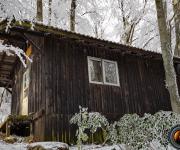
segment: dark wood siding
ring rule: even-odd
[[[29,113],[33,113],[34,115],[34,135],[36,140],[44,140],[45,138],[45,121],[46,117],[44,113],[46,105],[46,100],[45,102],[46,94],[45,96],[46,90],[45,84],[46,78],[46,76],[44,71],[45,65],[44,58],[43,60],[44,54],[44,39],[43,37],[35,36],[29,36],[29,37],[34,43],[34,45],[32,45],[33,56],[32,58],[33,62],[31,65],[30,77],[29,98]],[[37,49],[36,46],[40,48],[41,49]]]
[[[43,62],[43,56],[44,42],[44,38],[39,36],[26,35],[33,41],[34,45],[32,45],[32,49],[33,55],[31,56],[33,61],[34,62],[27,66],[30,68],[30,83],[29,87],[28,106],[28,111],[29,113],[33,113],[35,117],[34,120],[34,131],[36,140],[44,140],[45,119],[45,115],[43,113],[45,110],[45,100],[44,100],[46,96],[45,93],[45,81],[44,66],[45,62]],[[13,87],[12,104],[12,114],[20,114],[21,112],[21,100],[22,88],[23,74],[27,68],[26,68],[20,64],[18,64],[15,73],[16,82]],[[41,49],[37,49],[38,46]]]
[[[14,74],[15,74],[14,78],[13,82],[14,81],[12,89],[12,100],[11,109],[11,113],[17,115],[20,113],[20,102],[22,83],[21,84],[22,76],[23,73],[21,68],[20,65],[21,67],[20,63],[18,66],[17,64],[17,67]]]
[[[154,59],[137,56],[129,54],[123,54],[119,51],[112,51],[109,49],[86,44],[82,42],[78,42],[68,39],[49,35],[45,37],[31,37],[37,45],[41,47],[40,54],[35,54],[33,57],[33,62],[31,65],[31,77],[29,99],[29,113],[33,112],[35,117],[34,129],[35,137],[39,138],[39,140],[57,140],[67,142],[73,141],[75,131],[72,126],[69,125],[69,121],[72,115],[79,111],[79,105],[89,108],[89,111],[96,111],[100,112],[110,120],[117,120],[126,113],[137,113],[142,116],[145,113],[154,113],[160,110],[171,110],[169,95],[166,88],[165,88],[163,64],[161,59]],[[115,61],[117,61],[118,65],[120,85],[119,87],[115,86],[92,84],[89,83],[88,72],[87,56],[90,56]],[[20,69],[17,69],[16,74],[18,76],[19,84],[14,85],[13,103],[12,112],[19,112],[18,92],[20,88],[21,78]],[[37,49],[34,46],[33,49]]]
[[[79,105],[89,108],[89,111],[96,111],[100,112],[110,120],[116,120],[126,113],[137,113],[141,115],[145,113],[154,113],[160,110],[171,110],[169,98],[169,95],[165,86],[163,65],[161,60],[156,60],[130,55],[122,55],[118,52],[114,52],[107,49],[99,48],[84,44],[62,39],[58,39],[53,36],[45,38],[45,59],[46,65],[45,69],[46,81],[46,121],[46,136],[48,139],[68,141],[71,139],[69,132],[71,129],[70,133],[74,133],[69,126],[69,118],[75,113],[79,111]],[[87,56],[97,57],[99,58],[117,61],[119,71],[120,87],[106,85],[90,84],[88,77],[88,71]]]

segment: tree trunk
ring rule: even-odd
[[[163,61],[165,73],[166,86],[169,92],[170,96],[171,103],[172,109],[175,112],[180,113],[180,105],[178,89],[177,85],[176,76],[173,63],[173,56],[171,44],[170,33],[167,26],[166,19],[165,15],[167,10],[164,9],[164,0],[155,0],[156,4],[157,15],[159,30],[161,46]]]
[[[75,30],[75,19],[76,5],[76,0],[72,0],[71,3],[70,17],[70,30],[74,32]]]
[[[43,22],[43,4],[42,0],[37,0],[37,13],[36,17],[37,21]]]
[[[52,0],[49,0],[49,13],[48,20],[48,24],[51,25],[52,15]]]
[[[173,0],[173,5],[175,16],[174,21],[175,19],[175,25],[176,39],[175,54],[175,55],[180,57],[180,1],[178,0]]]

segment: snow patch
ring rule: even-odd
[[[82,150],[126,150],[126,146],[124,144],[116,145],[108,146],[110,145],[101,146],[103,145],[97,145],[91,144],[93,145],[84,145],[82,146]],[[74,146],[73,146],[69,148],[71,149],[69,150],[78,150],[78,147]]]
[[[27,150],[26,146],[27,148],[27,144],[24,143],[20,143],[8,144],[3,141],[0,141],[0,150]]]
[[[0,108],[0,123],[2,123],[10,113],[11,111],[11,95],[7,93],[9,92],[5,91],[6,92],[2,91],[5,89],[1,88],[0,89],[0,98],[4,99],[3,100]],[[2,95],[3,93],[3,97]]]
[[[28,147],[42,146],[45,150],[46,149],[57,150],[59,148],[67,148],[67,150],[69,146],[67,144],[60,142],[37,142],[35,143],[29,144]]]

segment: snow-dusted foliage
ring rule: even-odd
[[[48,5],[49,1],[48,0],[44,0],[43,2],[44,6],[44,16],[46,16],[42,19],[44,19],[44,24],[48,24],[52,26],[64,29],[69,29],[69,22],[70,8],[71,0],[52,0],[51,6]],[[51,8],[51,14],[49,14],[49,8]],[[48,21],[51,20],[50,22]]]
[[[84,108],[80,107],[80,111],[79,113],[74,115],[70,121],[71,124],[75,124],[78,125],[78,129],[76,133],[76,135],[78,139],[77,144],[81,146],[83,142],[87,141],[88,139],[88,135],[86,132],[88,128],[92,134],[96,132],[97,128],[103,128],[105,131],[107,135],[105,142],[105,143],[110,144],[126,144],[126,146],[130,149],[136,150],[143,149],[141,150],[160,149],[158,148],[165,149],[173,149],[170,145],[169,141],[168,140],[168,133],[172,127],[178,124],[180,124],[180,114],[178,114],[171,112],[160,111],[153,115],[149,114],[146,114],[142,117],[136,114],[125,114],[119,121],[115,121],[114,123],[109,125],[109,124],[106,118],[99,113],[95,112],[92,112],[88,113],[87,108]]]
[[[160,45],[158,26],[157,25],[156,10],[154,1],[148,0],[133,0],[135,1],[127,0],[77,0],[76,15],[75,20],[76,28],[76,32],[93,36],[100,38],[123,43],[150,50],[159,52],[161,50]],[[24,20],[28,20],[32,22],[36,22],[36,0],[1,0],[0,5],[0,19],[8,19],[10,23],[14,19],[20,21]],[[49,0],[43,0],[43,24],[49,25],[60,28],[69,30],[70,22],[70,12],[71,0],[53,0],[50,6],[49,4]],[[174,47],[175,43],[174,26],[173,14],[172,5],[172,0],[167,0],[167,10],[168,8],[167,21],[171,26],[172,34],[172,46]],[[127,39],[130,42],[126,43]],[[51,10],[51,13],[48,12]]]
[[[0,110],[0,123],[3,122],[6,117],[10,114],[11,106],[11,94],[8,93],[4,88],[0,88],[0,103],[1,103]],[[2,101],[2,104],[1,102]]]
[[[75,22],[76,26],[76,32],[93,36],[104,39],[111,40],[118,42],[122,42],[128,33],[132,37],[132,41],[131,45],[143,48],[155,50],[159,50],[160,46],[159,42],[159,38],[157,22],[155,5],[154,1],[147,0],[133,0],[135,1],[127,0],[113,0],[115,1],[109,0],[77,0],[76,14],[76,18]],[[51,21],[50,25],[61,28],[69,30],[70,22],[69,18],[70,12],[71,0],[53,0],[50,7],[52,12],[50,17],[48,14],[49,7],[48,0],[44,0],[44,23],[48,24],[49,16]],[[123,5],[123,10],[121,9]]]
[[[17,55],[20,60],[24,66],[25,68],[26,66],[25,59],[29,60],[31,63],[32,60],[27,56],[23,50],[17,47],[15,47],[11,45],[3,44],[1,40],[0,42],[0,53],[3,52],[5,52],[8,56],[11,55]]]
[[[144,117],[140,117],[136,114],[128,114],[124,115],[121,119],[110,126],[109,135],[109,140],[113,143],[122,143],[126,144],[130,147],[135,150],[142,149],[148,149],[153,146],[153,143],[158,143],[154,141],[159,141],[159,147],[163,147],[167,148],[169,145],[168,138],[167,140],[168,133],[172,127],[180,123],[180,115],[175,113],[161,111],[155,114],[156,115],[145,114]]]
[[[88,109],[87,108],[83,108],[80,106],[79,105],[80,112],[75,114],[71,119],[70,122],[72,124],[76,124],[78,127],[78,131],[77,129],[76,134],[78,141],[77,139],[77,144],[80,145],[84,142],[88,140],[88,136],[85,130],[89,130],[93,135],[97,130],[98,128],[105,129],[109,126],[109,124],[106,118],[99,113],[97,112],[92,112],[88,113]]]
[[[6,19],[8,18],[10,20],[15,19],[21,21],[19,20],[24,20],[26,19],[31,21],[35,18],[36,12],[34,8],[33,1],[31,0],[1,0],[0,3],[0,18],[2,19]]]
[[[93,36],[100,38],[106,39],[131,45],[142,48],[149,49],[153,51],[160,51],[160,43],[157,22],[155,5],[154,1],[148,0],[113,0],[77,0],[76,15],[75,19],[76,28],[76,32]],[[24,20],[28,20],[32,22],[36,22],[36,0],[2,0],[0,3],[0,18],[5,19],[9,18],[9,22],[13,19],[20,21]],[[71,0],[53,0],[50,6],[48,0],[43,0],[43,24],[49,25],[60,28],[69,30],[70,22],[70,12]],[[168,9],[167,22],[171,19],[170,23],[172,28],[172,44],[174,48],[175,42],[174,34],[173,21],[172,0],[167,0],[168,3],[167,8]],[[130,42],[126,43],[127,39]],[[51,10],[51,13],[48,11]]]
[[[77,12],[76,17],[77,15],[77,31],[83,33],[87,34],[88,33],[94,36],[98,38],[105,38],[106,40],[106,34],[109,29],[108,26],[109,26],[109,22],[111,15],[111,1],[109,0],[87,0],[89,1],[83,0],[79,0],[78,3]],[[88,32],[87,31],[88,28]]]

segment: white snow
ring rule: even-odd
[[[37,146],[41,146],[46,149],[49,149],[56,150],[60,147],[64,148],[68,148],[68,145],[64,143],[58,142],[35,142],[37,143],[33,143],[27,146],[30,147],[28,146],[32,147]]]
[[[123,28],[122,17],[122,13],[119,4],[119,0],[88,0],[90,1],[82,0],[78,0],[76,10],[76,32],[89,35],[108,40],[119,42],[121,37],[125,34],[129,26],[127,28]],[[144,10],[144,1],[140,0],[127,0],[123,1],[125,16],[129,25],[137,23],[140,18],[142,19],[135,28],[135,32],[133,36],[133,41],[134,41],[132,45],[138,47],[142,48],[149,39],[152,38],[151,42],[145,46],[146,49],[150,49],[154,51],[159,50],[160,46],[158,28],[157,24],[156,15],[155,3],[151,1],[148,1],[145,11]],[[36,17],[36,0],[1,0],[0,7],[0,18],[3,19],[9,18],[8,20],[10,21],[14,19],[21,21],[26,20],[33,22],[37,22]],[[52,0],[51,6],[48,5],[48,0],[44,0],[43,3],[44,7],[43,12],[44,17],[43,19],[43,23],[56,27],[69,30],[69,25],[70,23],[69,18],[71,2],[70,0]],[[50,6],[52,12],[50,17],[48,12]],[[52,21],[48,23],[49,19]]]
[[[28,144],[23,143],[20,143],[8,144],[3,141],[0,141],[0,150],[26,150],[27,148],[26,149],[27,145]]]
[[[3,122],[10,113],[10,109],[11,103],[9,102],[3,102],[0,109],[0,123]]]
[[[64,143],[58,142],[38,142],[29,144],[27,143],[18,143],[10,144],[3,142],[5,141],[0,140],[0,150],[27,150],[27,147],[32,146],[40,145],[47,149],[57,150],[57,147],[68,147],[68,145]],[[97,145],[94,144],[90,145],[82,145],[81,150],[129,150],[125,144],[110,145],[106,145],[102,146],[103,145]],[[150,147],[146,150],[177,150],[174,148],[169,144],[167,148],[163,147],[159,142],[160,141],[154,140],[150,145]],[[78,147],[76,146],[71,146],[70,145],[69,150],[78,150]],[[142,148],[141,150],[143,150]]]
[[[10,113],[11,107],[11,95],[7,93],[9,92],[4,92],[4,94],[3,94],[3,90],[5,89],[1,88],[0,89],[0,99],[1,97],[2,99],[2,94],[5,95],[3,97],[3,101],[1,106],[0,109],[0,122],[1,124]],[[1,99],[0,100],[1,102]]]
[[[126,148],[124,144],[120,144],[122,145],[114,145],[110,146],[106,145],[105,146],[99,145],[84,145],[82,146],[82,150],[126,150]],[[70,147],[70,150],[78,150],[78,147],[76,146],[72,147],[74,146]]]
[[[68,145],[64,143],[58,142],[41,142],[33,143],[28,145],[29,144],[24,143],[20,143],[8,144],[2,141],[0,141],[0,150],[27,150],[27,147],[30,145],[33,146],[40,145],[47,149],[49,148],[49,149],[51,148],[53,150],[57,150],[57,147],[68,147]],[[123,144],[119,145],[114,145],[110,146],[106,145],[105,146],[97,145],[84,145],[82,146],[82,150],[126,150],[125,145]],[[76,146],[71,146],[73,147],[69,147],[69,150],[78,150],[78,147]]]
[[[128,148],[126,148],[126,145],[122,144],[118,145],[114,145],[110,146],[106,145],[105,146],[99,145],[84,145],[82,146],[82,150],[128,150]],[[0,141],[0,150],[27,150],[28,144],[26,143],[20,143],[8,144],[3,141]],[[66,144],[58,142],[36,142],[38,143],[29,144],[32,145],[41,145],[45,148],[48,149],[53,148],[51,149],[56,150],[57,146],[67,146]],[[150,150],[176,150],[176,149],[169,145],[168,148],[160,147],[159,142],[155,141],[151,144],[151,146]],[[69,147],[69,150],[78,150],[78,147],[76,146],[73,146]]]
[[[9,45],[1,43],[4,41],[0,41],[0,53],[3,52],[5,52],[8,56],[13,55],[17,55],[24,66],[25,68],[26,66],[26,64],[24,58],[30,61],[31,62],[33,61],[27,56],[23,50],[17,47],[12,46],[14,45]]]

